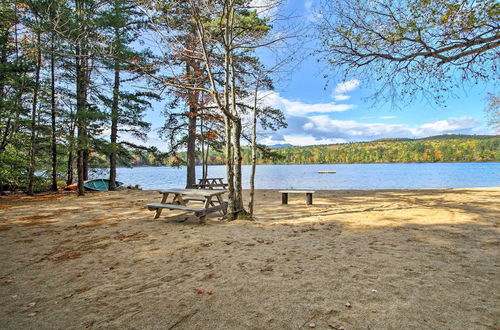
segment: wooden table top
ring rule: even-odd
[[[201,196],[205,197],[210,196],[214,196],[222,194],[227,192],[227,190],[199,189],[188,189],[175,188],[171,189],[164,189],[158,190],[161,194],[169,193],[185,195],[197,196]]]

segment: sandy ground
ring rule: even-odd
[[[80,198],[70,193],[40,195],[35,197],[13,196],[0,198],[0,329],[63,329],[86,328],[127,329],[425,329],[500,329],[500,238],[499,223],[500,188],[473,189],[347,191],[317,191],[313,206],[305,206],[305,196],[291,195],[289,205],[282,205],[279,191],[258,191],[256,221],[220,222],[217,213],[209,217],[206,225],[199,225],[194,217],[180,223],[186,217],[178,212],[165,211],[161,218],[153,220],[153,214],[144,207],[147,202],[159,202],[160,195],[153,191],[131,191],[92,193]]]

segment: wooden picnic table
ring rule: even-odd
[[[199,217],[200,223],[204,223],[206,219],[206,214],[221,210],[225,215],[227,212],[227,202],[223,200],[222,195],[227,192],[226,190],[188,189],[163,189],[158,191],[162,196],[160,203],[155,203],[147,204],[148,209],[156,211],[154,219],[156,219],[160,216],[163,209],[180,210],[194,212],[197,217]],[[189,201],[199,201],[203,202],[203,207],[195,207],[187,205]],[[167,203],[168,195],[172,195],[173,197],[170,203]]]
[[[200,183],[192,185],[196,188],[201,189],[217,189],[215,188],[226,189],[228,186],[228,184],[223,182],[223,178],[201,178],[200,180],[199,178],[199,182]]]

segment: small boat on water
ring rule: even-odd
[[[89,180],[84,182],[84,188],[89,189],[87,190],[101,191],[105,191],[109,190],[109,180],[107,179],[95,179],[93,180]],[[76,183],[75,184],[69,185],[68,184],[67,189],[69,189],[76,190],[78,186]],[[124,185],[122,182],[116,181],[115,184],[117,188]]]
[[[322,174],[329,173],[336,173],[336,171],[318,171],[318,173]]]

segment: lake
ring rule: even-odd
[[[500,163],[406,163],[402,164],[326,164],[304,165],[257,165],[256,180],[256,189],[307,189],[324,190],[347,189],[403,189],[438,188],[500,187]],[[145,190],[154,189],[180,187],[185,186],[185,167],[176,168],[170,167],[138,167],[134,168],[117,168],[117,179],[128,185],[138,185]],[[225,177],[225,166],[209,166],[209,177]],[[243,166],[243,176],[244,188],[249,188],[249,178],[251,166]],[[319,174],[318,171],[336,171],[336,174]],[[201,177],[201,167],[197,167],[197,178]],[[106,177],[103,170],[98,177]]]

